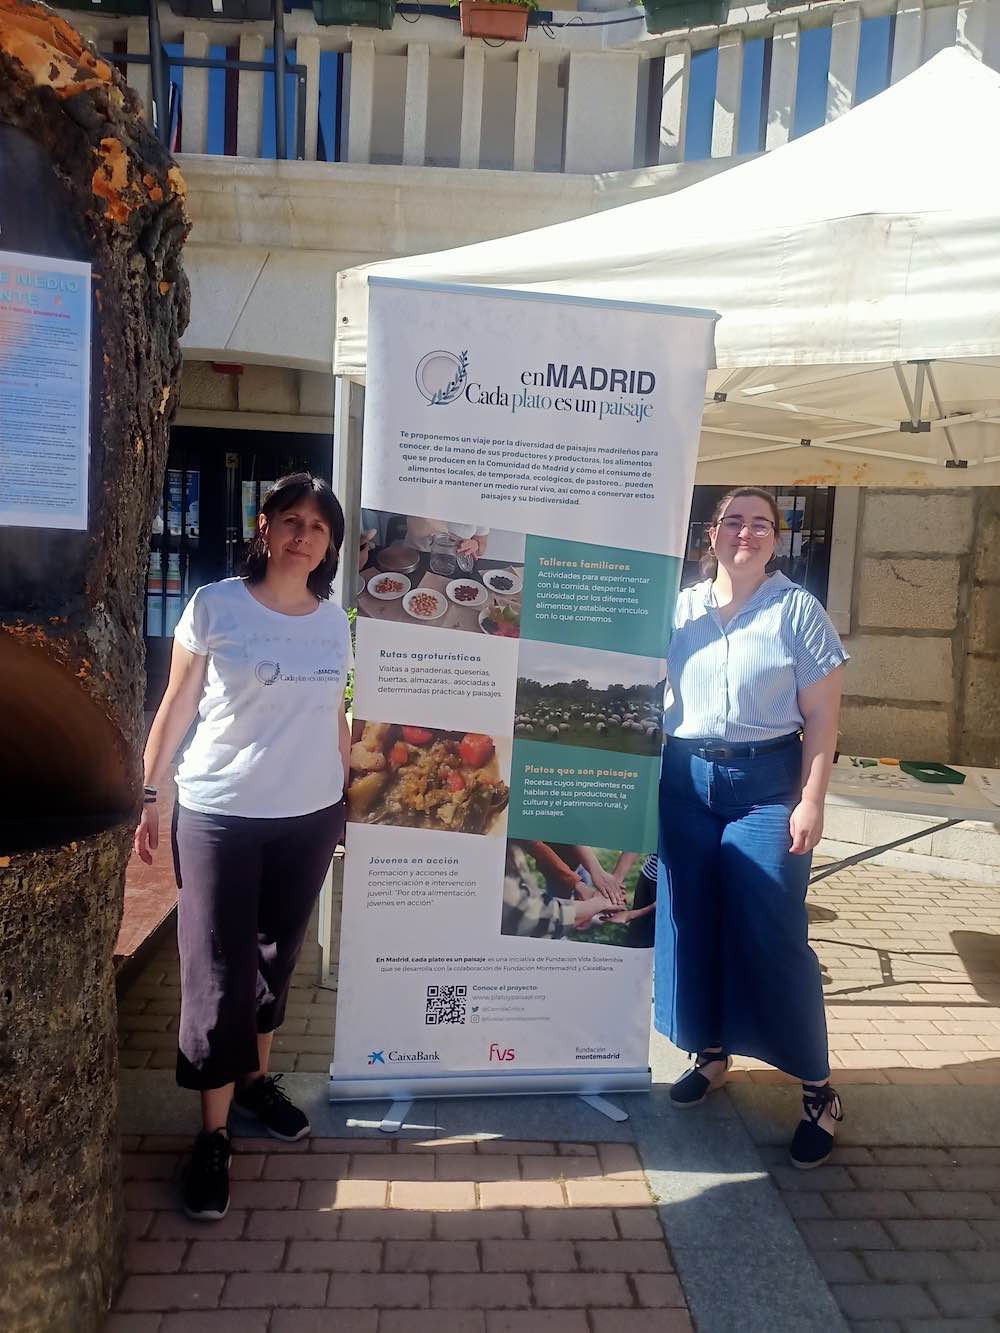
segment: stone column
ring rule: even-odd
[[[190,292],[178,258],[188,227],[179,172],[146,126],[138,99],[62,18],[41,4],[0,0],[0,240],[4,249],[91,262],[93,287],[88,531],[0,528],[0,751],[4,765],[0,825],[0,1327],[23,1333],[97,1333],[120,1269],[121,1207],[117,1153],[115,1008],[112,962],[130,834],[138,808],[143,664],[140,612],[153,503],[161,488],[169,422],[175,404],[180,366],[179,337],[187,323]]]
[[[976,522],[972,558],[969,625],[963,675],[961,757],[967,764],[993,768],[1000,767],[1000,487],[990,487],[976,491]]]

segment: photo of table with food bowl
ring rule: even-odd
[[[525,535],[488,529],[473,525],[365,509],[362,513],[362,561],[357,602],[359,614],[368,618],[454,629],[506,638],[520,637]]]

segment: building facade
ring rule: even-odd
[[[287,14],[286,157],[276,156],[272,25],[267,21],[225,22],[206,0],[202,17],[183,17],[162,4],[157,14],[166,51],[173,141],[186,179],[193,230],[185,256],[193,293],[181,399],[148,600],[152,704],[162,679],[169,633],[183,599],[197,584],[235,569],[246,519],[265,483],[287,465],[306,463],[332,472],[336,393],[332,374],[337,272],[349,266],[514,234],[687,186],[837,117],[952,44],[1000,69],[1000,0],[832,0],[828,3],[678,4],[648,25],[642,6],[608,8],[616,0],[581,0],[580,10],[538,11],[523,43],[464,38],[455,14],[437,5],[399,4],[390,29],[340,25],[334,0],[315,0],[315,11],[296,7]],[[844,750],[1000,764],[1000,490],[896,491],[824,487],[823,518],[809,542],[822,567],[821,593],[851,652],[841,736]],[[150,101],[149,27],[144,17],[73,9],[65,14],[117,63],[145,101]],[[728,482],[770,483],[765,456]]]

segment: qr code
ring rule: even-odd
[[[466,1018],[467,985],[445,985],[433,984],[426,987],[425,1025],[453,1024],[465,1024]]]

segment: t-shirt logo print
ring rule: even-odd
[[[281,674],[280,664],[268,661],[260,661],[255,668],[255,674],[258,681],[266,686],[270,686],[278,680]]]

